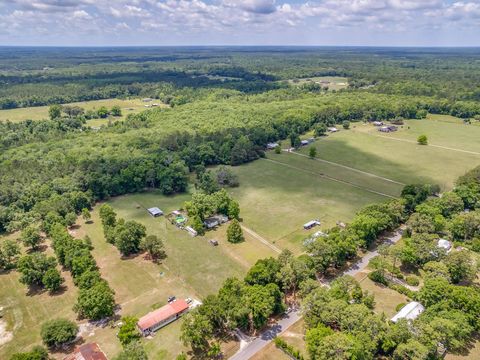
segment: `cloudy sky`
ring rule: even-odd
[[[0,0],[0,45],[66,45],[70,46],[91,45],[369,45],[416,46],[480,46],[480,0],[453,1],[449,0],[306,0]]]

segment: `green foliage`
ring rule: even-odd
[[[314,132],[315,136],[319,137],[322,136],[326,135],[327,130],[327,126],[323,123],[317,123],[314,128]]]
[[[99,215],[101,220],[104,227],[110,226],[114,226],[116,223],[116,214],[112,207],[108,204],[104,204],[100,207],[99,211]]]
[[[239,186],[239,182],[238,177],[229,167],[223,166],[219,166],[217,170],[216,171],[216,176],[217,182],[220,186],[227,187],[235,187]]]
[[[9,360],[48,360],[49,358],[47,350],[44,347],[40,346],[35,346],[31,351],[27,352],[17,353],[11,356]]]
[[[128,221],[124,222],[122,218],[117,223],[114,229],[114,233],[115,245],[124,257],[139,252],[142,239],[146,236],[146,230],[145,226],[135,221]]]
[[[23,243],[26,247],[30,247],[31,249],[35,250],[39,247],[38,246],[42,240],[39,229],[36,227],[32,225],[29,226],[22,230],[20,238]]]
[[[91,219],[91,215],[89,210],[87,209],[89,208],[83,208],[81,211],[82,219],[83,217],[84,221],[88,223]]]
[[[309,156],[312,160],[313,159],[316,157],[317,153],[316,147],[315,146],[311,146],[309,149]]]
[[[296,148],[300,147],[301,143],[301,141],[300,136],[296,133],[291,133],[289,136],[290,144],[292,148]]]
[[[4,270],[8,270],[16,266],[17,261],[20,254],[20,248],[16,241],[8,239],[4,239],[0,244],[0,269]]]
[[[61,117],[62,107],[59,105],[53,105],[49,107],[49,115],[51,120],[54,120]]]
[[[44,277],[51,268],[55,270],[56,262],[55,257],[48,257],[42,253],[33,253],[35,254],[22,256],[18,261],[17,269],[21,275],[20,278],[20,282],[30,286],[35,285],[44,287],[46,285],[43,283]]]
[[[239,243],[244,241],[244,238],[242,229],[237,219],[233,219],[227,230],[227,240],[232,243]]]
[[[428,139],[426,135],[420,135],[417,140],[417,143],[420,145],[428,145]]]
[[[419,285],[419,281],[418,277],[417,277],[413,275],[410,275],[406,277],[406,281],[408,285],[413,286],[417,286]]]
[[[52,267],[46,271],[42,278],[42,283],[46,289],[48,289],[50,292],[54,292],[60,289],[61,286],[64,281],[60,273],[57,269]]]
[[[290,357],[296,360],[303,360],[304,358],[300,351],[287,343],[287,342],[282,339],[278,337],[277,336],[274,340],[276,347],[280,349],[286,354]]]
[[[110,114],[113,116],[118,117],[122,116],[122,111],[120,107],[121,106],[115,105],[111,108]]]
[[[109,110],[104,106],[100,107],[97,111],[97,114],[99,118],[106,118],[109,114]]]
[[[348,130],[350,127],[350,122],[348,120],[344,120],[342,123],[343,128],[346,130]]]
[[[118,355],[113,359],[115,360],[148,360],[148,357],[146,352],[140,341],[132,341],[124,347],[123,351]]]
[[[115,305],[114,293],[103,280],[94,284],[92,287],[84,289],[80,289],[77,301],[74,307],[74,309],[80,317],[92,320],[99,320],[106,317],[113,316]]]
[[[471,256],[468,251],[463,250],[461,251],[453,251],[446,257],[445,262],[447,268],[450,275],[451,280],[453,283],[466,282],[472,281],[476,276],[478,267],[475,261]]]
[[[145,237],[142,241],[140,246],[142,250],[147,251],[151,258],[155,260],[162,260],[166,258],[166,254],[163,241],[158,237],[155,235],[150,235]]]
[[[122,324],[117,334],[117,336],[120,342],[124,347],[133,341],[138,341],[140,338],[140,334],[138,330],[136,325],[138,321],[138,319],[134,317],[130,316],[126,316],[121,319]]]
[[[45,322],[42,326],[41,331],[41,335],[43,343],[48,347],[52,347],[54,348],[70,342],[75,339],[78,332],[78,326],[74,323],[66,319],[55,319]]]

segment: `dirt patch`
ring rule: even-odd
[[[7,323],[3,320],[0,319],[0,346],[4,345],[5,344],[13,339],[13,333],[6,330],[7,328]]]

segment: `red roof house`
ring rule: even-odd
[[[144,336],[156,331],[162,327],[176,320],[177,319],[188,310],[189,306],[186,301],[182,299],[178,299],[144,316],[137,321],[137,326]]]
[[[106,356],[100,348],[97,343],[87,343],[89,344],[84,344],[76,348],[74,352],[65,357],[64,360],[108,360]]]

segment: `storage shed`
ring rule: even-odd
[[[163,211],[157,207],[153,207],[148,209],[147,210],[151,216],[156,217],[161,216],[163,215]]]

